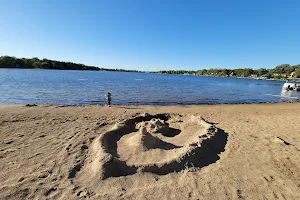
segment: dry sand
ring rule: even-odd
[[[194,199],[300,199],[300,103],[284,103],[280,104],[191,106],[117,106],[109,107],[91,106],[85,107],[45,105],[30,107],[19,105],[0,105],[0,199]]]

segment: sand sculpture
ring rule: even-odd
[[[227,134],[220,130],[213,124],[207,122],[199,116],[193,116],[183,117],[179,115],[162,114],[154,115],[144,114],[144,115],[125,120],[116,124],[111,130],[104,133],[93,142],[87,166],[92,176],[101,180],[111,177],[116,177],[148,172],[161,175],[179,171],[190,168],[200,168],[214,162],[219,159],[218,154],[223,151],[227,141]]]

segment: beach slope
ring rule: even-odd
[[[158,199],[300,199],[300,103],[279,103],[275,104],[213,105],[185,106],[115,106],[111,107],[89,106],[84,107],[51,105],[26,106],[22,105],[0,105],[0,199]]]

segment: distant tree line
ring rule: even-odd
[[[165,71],[167,70],[160,71],[157,73],[172,74],[180,74],[195,75],[212,76],[233,77],[242,77],[263,78],[268,78],[281,79],[285,78],[292,77],[300,78],[300,64],[292,66],[288,64],[281,64],[283,65],[279,65],[272,69],[268,69],[262,68],[254,70],[254,69],[249,68],[227,69],[216,69],[210,68],[212,69],[194,70],[190,71],[184,70],[171,70]]]
[[[291,77],[296,77],[300,78],[300,64],[298,65],[281,64],[272,69],[268,69],[262,68],[256,70],[249,68],[227,69],[212,69],[192,70],[167,70],[159,71],[156,73],[173,74],[179,74],[196,75],[211,76],[234,77],[241,77],[264,78],[268,78],[281,79]],[[10,56],[0,56],[0,68],[25,68],[46,69],[69,70],[98,70],[112,71],[133,72],[142,72],[136,70],[114,69],[101,68],[93,66],[89,66],[82,64],[67,62],[58,61],[46,59],[45,58],[41,60],[36,57],[32,58],[18,58]]]
[[[19,58],[8,56],[1,56],[0,59],[0,68],[25,68],[46,69],[67,70],[95,70],[100,71],[98,70],[113,71],[134,72],[139,72],[141,71],[133,70],[115,69],[111,69],[101,68],[93,66],[88,66],[83,64],[79,64],[70,62],[65,62],[46,59],[42,59],[42,60],[35,57],[33,58]]]

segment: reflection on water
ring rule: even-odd
[[[258,83],[255,85],[262,85],[275,86],[280,86],[283,84],[275,83]]]
[[[289,91],[284,89],[282,90],[280,95],[282,96],[280,97],[294,98],[298,98],[295,96],[295,92],[296,93],[298,92],[296,91],[289,90]]]
[[[60,104],[105,104],[105,98],[104,94],[108,92],[112,93],[112,104],[146,104],[150,105],[191,104],[211,104],[246,103],[269,102],[278,102],[282,100],[281,96],[290,97],[285,100],[292,101],[300,96],[300,92],[286,91],[282,91],[283,82],[277,81],[249,79],[226,78],[222,77],[190,76],[160,74],[93,71],[49,70],[15,69],[0,69],[0,103],[41,103]]]

